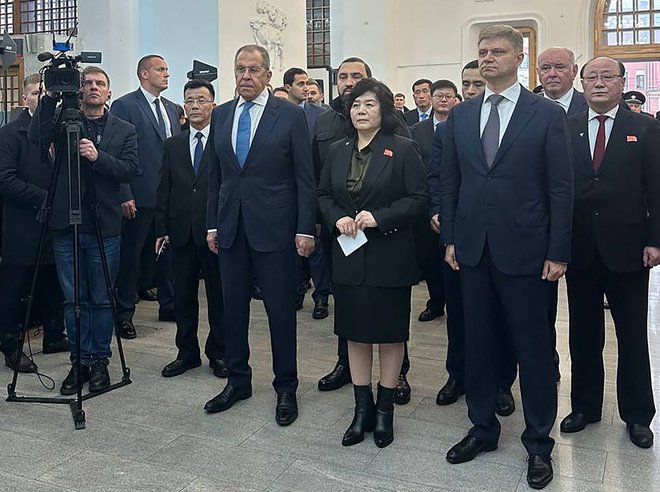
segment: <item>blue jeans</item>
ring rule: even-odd
[[[90,366],[96,361],[108,359],[111,355],[110,345],[113,331],[111,308],[104,277],[100,252],[95,235],[78,233],[79,251],[79,267],[80,281],[79,285],[80,309],[81,363],[86,366]],[[53,233],[53,249],[59,280],[64,296],[64,315],[70,344],[71,362],[76,363],[76,330],[74,310],[73,233],[69,230]],[[103,238],[103,244],[113,285],[118,271],[120,236]]]

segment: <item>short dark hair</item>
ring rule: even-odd
[[[399,92],[395,94],[394,95],[395,99],[397,97],[404,97],[405,99],[405,94],[404,94],[400,92]]]
[[[277,92],[284,92],[288,94],[288,92],[285,87],[281,86],[274,88],[272,92],[273,92],[273,94]]]
[[[293,67],[285,72],[283,76],[283,85],[293,85],[296,75],[307,75],[306,71],[301,68]]]
[[[350,135],[354,135],[356,131],[350,116],[350,109],[357,98],[368,92],[373,92],[380,105],[381,121],[381,131],[385,134],[393,134],[395,130],[401,123],[394,106],[394,97],[390,89],[383,83],[370,77],[360,80],[351,91],[346,102],[345,113],[347,121],[347,130]]]
[[[138,63],[137,68],[137,76],[139,80],[140,78],[140,74],[142,70],[146,70],[149,63],[152,59],[157,58],[163,60],[165,59],[160,55],[156,54],[150,54],[141,58]]]
[[[455,95],[459,92],[456,86],[451,80],[442,79],[434,82],[431,86],[431,96],[436,90],[443,89],[452,89]]]
[[[213,85],[209,81],[198,79],[194,79],[187,82],[184,86],[183,93],[185,99],[185,92],[191,89],[205,88],[209,91],[213,100],[215,100],[215,91]]]
[[[457,92],[455,96],[459,101],[460,102],[464,101],[463,100],[463,98],[461,94]]]
[[[339,69],[343,65],[347,63],[360,63],[364,65],[366,74],[368,78],[372,77],[372,73],[371,69],[367,63],[363,60],[357,57],[349,57],[342,61],[340,65],[339,64]]]
[[[463,68],[461,73],[462,73],[466,70],[471,69],[479,69],[478,60],[475,59],[467,63]]]
[[[419,79],[412,84],[412,91],[414,92],[416,86],[427,84],[430,86],[432,85],[432,81],[428,79]]]

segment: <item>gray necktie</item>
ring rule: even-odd
[[[493,164],[499,147],[500,125],[500,121],[498,109],[498,105],[502,102],[504,96],[493,94],[489,96],[488,100],[491,104],[489,117],[481,137],[482,146],[488,167],[491,168]]]

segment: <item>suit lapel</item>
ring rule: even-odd
[[[535,106],[538,101],[537,96],[531,94],[525,89],[521,87],[521,92],[515,108],[494,160],[491,168],[494,168],[505,154],[514,141],[517,139],[520,134],[528,125],[532,117],[536,111]]]
[[[259,147],[266,141],[271,132],[272,128],[279,116],[279,108],[281,103],[273,96],[269,95],[268,99],[254,136],[245,162],[243,168],[244,169],[250,164],[252,156],[256,155],[259,151]]]
[[[100,142],[98,146],[99,150],[106,151],[111,140],[114,134],[116,121],[115,116],[108,114],[106,122]]]
[[[183,153],[182,159],[176,159],[186,168],[184,172],[188,173],[194,180],[195,174],[193,164],[191,157],[190,148],[190,130],[186,130],[178,134],[177,137],[181,139],[180,148]],[[207,147],[209,143],[207,140]]]
[[[160,98],[162,102],[165,107],[170,123],[171,133],[173,137],[181,132],[178,113],[175,107],[174,103],[164,98]]]
[[[607,143],[603,160],[596,174],[599,175],[609,166],[610,161],[614,161],[617,160],[612,158],[614,154],[623,145],[622,142],[626,142],[627,130],[628,127],[627,120],[631,118],[632,112],[624,109],[620,107],[616,115],[610,136]]]
[[[139,107],[143,110],[147,117],[149,119],[155,130],[164,142],[166,135],[162,134],[160,130],[155,116],[146,98],[139,88],[135,93],[135,98]]]
[[[236,98],[231,105],[225,108],[218,108],[226,110],[227,114],[224,115],[224,121],[221,114],[218,120],[222,128],[214,130],[214,134],[219,135],[220,142],[219,149],[225,149],[230,161],[237,173],[243,172],[241,168],[240,168],[236,154],[232,144],[232,128],[234,116],[238,102],[238,98]]]
[[[581,165],[590,170],[593,170],[593,161],[590,148],[588,122],[588,112],[579,117],[576,129],[576,134],[572,139],[574,146],[574,152]]]
[[[373,184],[379,177],[390,162],[393,156],[393,138],[379,133],[372,141],[370,145],[372,150],[372,155],[369,167],[366,172],[360,193],[360,202],[365,203],[369,195],[373,190]]]
[[[488,168],[483,149],[480,132],[481,118],[481,112],[484,96],[480,95],[474,103],[469,106],[469,110],[467,113],[467,127],[469,130],[469,137],[472,142],[472,145],[476,148],[482,164],[486,169]]]
[[[334,190],[341,190],[341,193],[346,201],[351,204],[351,207],[356,210],[357,206],[351,195],[346,188],[349,170],[351,164],[352,154],[355,147],[356,138],[355,137],[348,140],[337,149],[335,158],[332,163],[332,182]]]

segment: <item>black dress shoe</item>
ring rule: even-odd
[[[553,470],[551,457],[547,455],[535,454],[531,454],[528,458],[528,466],[527,481],[530,487],[534,489],[542,489],[548,485],[553,479]]]
[[[460,384],[454,379],[450,377],[447,382],[439,391],[436,398],[436,404],[441,405],[448,405],[454,403],[458,400],[459,396],[465,393],[464,387]]]
[[[61,395],[71,395],[77,393],[77,378],[78,380],[77,364],[73,364],[67,376],[62,383],[60,390]],[[81,375],[81,385],[87,382],[90,378],[90,374],[89,367],[83,365]]]
[[[429,308],[426,308],[425,310],[421,312],[418,318],[418,321],[422,322],[426,322],[431,321],[439,317],[443,317],[445,315],[444,311],[439,311],[433,310]]]
[[[173,310],[172,311],[166,310],[159,310],[158,319],[159,321],[166,322],[175,322],[176,320],[175,314]]]
[[[627,424],[627,427],[630,439],[632,443],[641,448],[649,448],[653,445],[654,439],[653,433],[648,426],[640,424]]]
[[[277,398],[276,413],[276,421],[279,426],[287,426],[293,423],[298,418],[298,409],[295,391],[284,391],[279,393]]]
[[[515,402],[512,394],[510,389],[505,390],[501,389],[497,391],[498,393],[496,405],[496,413],[501,416],[508,416],[512,414],[515,410]]]
[[[168,364],[162,369],[161,373],[163,377],[172,377],[180,375],[184,373],[190,369],[195,368],[201,366],[201,360],[194,361],[190,361],[182,359],[176,359],[176,360]]]
[[[89,371],[89,389],[90,393],[99,392],[107,389],[110,385],[110,378],[107,367],[108,365],[108,360],[101,360],[94,362]]]
[[[230,408],[238,401],[247,399],[252,396],[252,390],[251,386],[237,387],[230,384],[227,384],[222,392],[205,404],[204,410],[209,413],[216,413],[228,410]]]
[[[401,405],[404,405],[410,402],[411,396],[411,388],[407,380],[406,375],[400,373],[399,379],[397,385],[395,389],[394,398],[394,403]]]
[[[599,418],[589,418],[584,414],[580,412],[572,412],[562,420],[560,424],[560,431],[566,433],[572,433],[582,431],[588,424],[598,422],[602,419]]]
[[[313,319],[319,320],[327,318],[329,314],[328,301],[326,298],[321,300],[315,301],[315,306],[312,315]]]
[[[223,359],[210,359],[209,365],[213,371],[214,375],[219,378],[228,378],[228,369],[226,364]]]
[[[447,461],[453,464],[459,464],[473,460],[479,452],[489,452],[497,449],[497,444],[491,445],[487,445],[475,437],[470,435],[469,435],[451,448],[447,453],[446,457]]]
[[[119,322],[118,332],[120,337],[124,339],[133,339],[137,337],[137,334],[134,326],[131,320],[124,320]]]
[[[157,301],[157,295],[150,289],[147,290],[139,291],[138,294],[139,299],[151,302]]]
[[[350,370],[347,366],[337,363],[335,367],[331,372],[320,379],[318,383],[318,389],[321,391],[331,391],[336,390],[351,382]]]
[[[65,352],[70,352],[70,345],[68,339],[64,337],[60,339],[52,342],[44,342],[42,350],[43,354],[49,354]]]
[[[5,356],[5,365],[11,369],[20,373],[36,373],[38,369],[37,366],[24,352],[17,349],[11,354]]]

